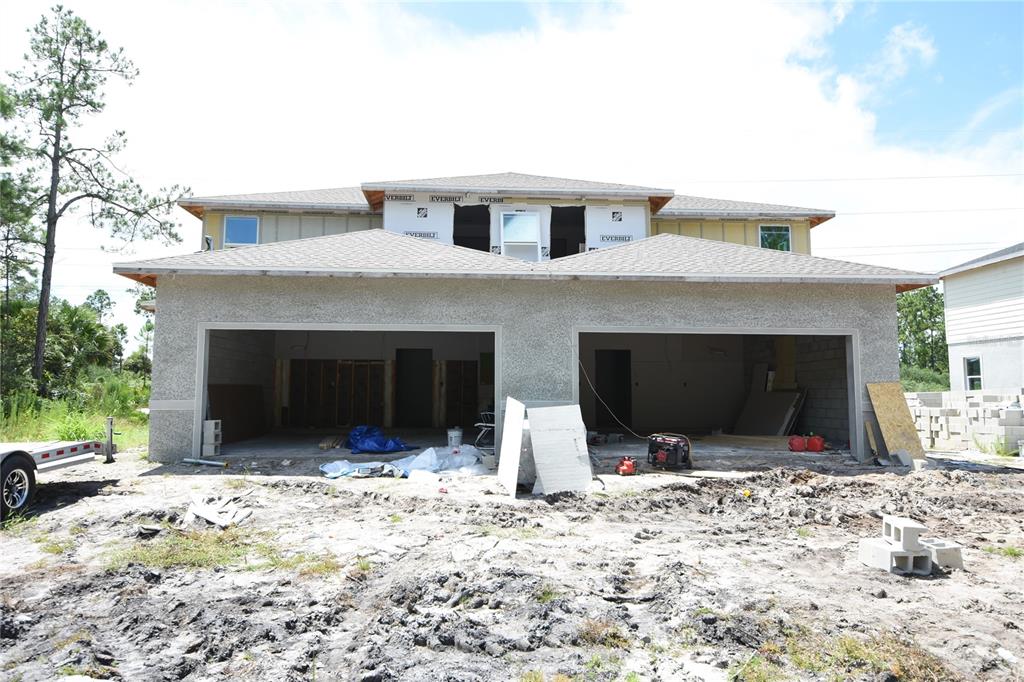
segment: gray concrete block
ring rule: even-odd
[[[932,563],[944,568],[952,568],[963,569],[962,546],[956,543],[950,541],[934,538],[922,538],[920,541],[930,556]]]
[[[918,575],[929,575],[931,571],[931,557],[928,551],[912,552],[898,549],[882,538],[861,539],[858,548],[858,559],[865,565],[892,573]]]

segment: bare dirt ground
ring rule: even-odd
[[[259,464],[258,471],[155,465],[126,452],[115,465],[95,464],[52,474],[39,489],[32,517],[3,529],[0,676],[6,680],[50,680],[62,675],[131,680],[670,680],[714,679],[1012,680],[1024,677],[1024,558],[1013,556],[1024,544],[1024,474],[930,469],[901,475],[870,468],[818,466],[819,471],[771,466],[739,477],[696,478],[653,473],[627,479],[602,474],[606,487],[588,495],[509,499],[489,476],[420,485],[403,480],[319,478],[313,460]],[[880,511],[911,516],[929,525],[929,534],[963,543],[966,568],[910,579],[867,568],[856,561],[857,539],[878,535]],[[175,531],[191,497],[244,495],[236,504],[254,513],[236,529]],[[163,527],[151,537],[139,537],[139,524]]]

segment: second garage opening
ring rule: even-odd
[[[625,426],[640,434],[668,431],[696,435],[717,433],[756,436],[778,436],[792,433],[824,435],[835,447],[850,447],[852,366],[848,361],[850,337],[843,335],[683,334],[648,333],[581,333],[579,339],[580,380],[579,393],[582,413],[589,430],[621,432]]]

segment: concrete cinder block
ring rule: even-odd
[[[858,559],[865,565],[898,574],[927,575],[931,574],[931,557],[928,551],[905,551],[894,547],[883,538],[861,539],[858,548]]]
[[[930,556],[932,563],[944,568],[952,568],[963,569],[962,546],[956,543],[950,541],[934,538],[922,538],[920,541]]]
[[[919,539],[921,534],[928,528],[914,520],[907,517],[901,517],[890,515],[883,515],[882,524],[882,538],[887,542],[906,552],[916,552],[924,550]]]
[[[221,453],[221,445],[218,443],[204,443],[202,446],[202,455],[204,458],[213,457],[219,457]]]

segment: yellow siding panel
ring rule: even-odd
[[[792,233],[792,248],[794,252],[809,254],[811,253],[810,238],[810,227],[808,222],[793,222],[791,227]]]
[[[696,237],[701,237],[701,223],[698,221],[685,221],[680,224],[680,234],[685,236]]]
[[[724,241],[723,228],[723,223],[716,221],[707,221],[702,223],[701,230],[703,238]]]
[[[204,237],[208,235],[213,238],[213,248],[218,249],[223,248],[223,214],[219,213],[208,213],[204,213],[202,234],[200,236],[200,249],[204,251],[205,247]]]
[[[745,244],[745,225],[741,222],[727,222],[723,224],[724,236],[724,241],[736,244]]]
[[[759,246],[759,235],[758,224],[756,223],[747,222],[745,225],[745,245]]]

